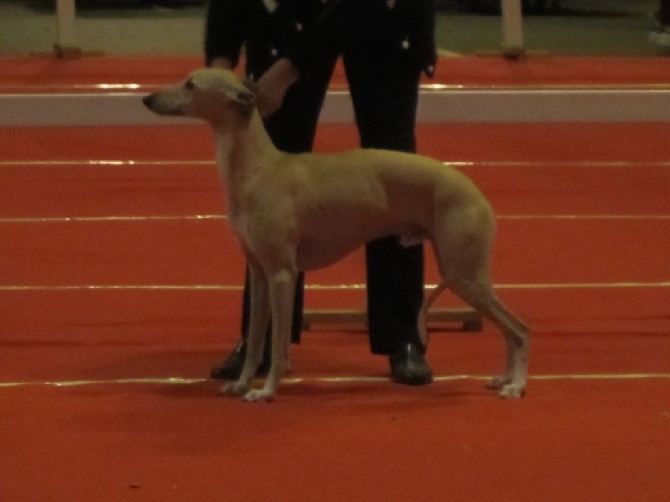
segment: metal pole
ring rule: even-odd
[[[502,49],[505,56],[516,59],[525,53],[523,38],[522,19],[522,9],[521,0],[501,0],[503,35]]]
[[[58,40],[55,45],[56,51],[60,54],[69,51],[77,51],[76,46],[75,19],[75,0],[57,0],[57,4]]]

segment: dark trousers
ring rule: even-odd
[[[416,151],[415,120],[418,97],[418,87],[421,70],[412,54],[399,43],[393,45],[382,35],[366,37],[365,42],[344,53],[344,63],[353,103],[362,147],[388,149],[412,152]],[[367,283],[367,302],[371,351],[376,354],[389,354],[405,343],[419,344],[417,325],[418,312],[423,300],[423,246],[405,248],[400,245],[396,235],[369,242],[366,247]],[[316,124],[333,65],[326,65],[316,71],[305,74],[298,83],[289,90],[280,111],[266,122],[269,134],[279,149],[295,153],[311,150]],[[299,342],[302,322],[304,275],[300,274],[297,287],[293,315],[292,342]],[[246,337],[249,313],[248,287],[245,286],[242,332]]]
[[[399,44],[390,45],[386,38],[369,36],[365,43],[355,47],[344,55],[344,64],[353,102],[362,148],[378,148],[411,152],[416,151],[415,126],[419,87],[420,69],[411,54]],[[403,344],[410,343],[420,344],[417,325],[419,309],[423,300],[423,246],[402,247],[396,235],[369,242],[366,246],[367,294],[371,352],[378,354],[390,354]]]
[[[670,25],[670,0],[661,0],[658,13],[658,18],[661,24],[666,25]]]

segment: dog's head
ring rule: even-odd
[[[230,120],[231,111],[244,118],[249,118],[255,107],[256,97],[251,84],[243,81],[231,71],[220,69],[200,69],[192,73],[187,79],[177,86],[162,89],[143,98],[143,103],[152,111],[161,115],[171,115],[195,117],[203,119],[214,125],[218,125]]]

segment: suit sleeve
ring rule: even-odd
[[[206,65],[210,66],[212,60],[218,57],[224,57],[230,60],[234,66],[238,65],[241,49],[247,36],[248,24],[252,17],[251,6],[252,2],[248,0],[209,0],[207,8],[204,48]]]

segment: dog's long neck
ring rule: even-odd
[[[276,148],[266,131],[258,112],[254,109],[250,118],[239,118],[239,119],[214,128],[216,151],[216,157],[220,175],[227,195],[227,201],[231,214],[236,214],[243,203],[242,198],[245,192],[244,187],[268,165],[276,160],[281,154]]]

